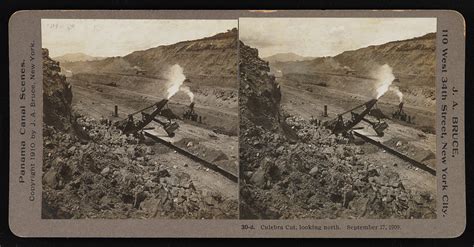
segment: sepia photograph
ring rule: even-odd
[[[239,18],[240,125],[240,218],[248,219],[436,219],[437,200],[436,157],[436,80],[436,18]]]
[[[238,219],[238,135],[239,131],[238,106],[238,20],[151,19],[41,19],[41,30],[43,69],[43,134],[42,219]]]

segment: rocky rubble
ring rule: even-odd
[[[367,159],[363,147],[350,143],[344,137],[336,137],[327,130],[298,117],[290,116],[283,118],[274,95],[259,90],[274,87],[274,81],[269,79],[267,67],[261,64],[256,52],[250,53],[241,52],[241,76],[244,86],[241,90],[246,97],[250,95],[260,95],[259,102],[273,102],[276,110],[265,110],[268,114],[272,113],[276,115],[266,122],[251,121],[256,114],[261,114],[262,110],[249,105],[241,105],[241,117],[249,121],[241,122],[240,135],[240,168],[241,172],[240,191],[240,214],[242,218],[284,219],[297,218],[435,218],[435,197],[427,192],[413,192],[405,187],[397,172],[386,167],[378,162]],[[278,127],[268,128],[268,126],[281,126],[283,125],[290,129],[296,137],[287,135],[288,131],[278,131]],[[250,79],[257,87],[246,82]],[[244,46],[244,51],[249,48]]]
[[[84,141],[71,134],[62,132],[48,125],[44,126],[45,146],[44,154],[43,179],[43,218],[50,218],[197,218],[235,218],[237,213],[237,202],[233,200],[227,200],[219,193],[212,191],[197,190],[189,174],[174,169],[164,162],[159,160],[153,145],[140,144],[138,139],[130,135],[126,136],[112,126],[107,125],[106,121],[100,122],[86,118],[79,118],[78,123],[91,137],[91,141]]]

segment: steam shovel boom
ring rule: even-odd
[[[174,137],[174,131],[179,128],[178,123],[170,121],[172,120],[168,118],[168,122],[162,121],[158,118],[164,108],[168,104],[168,99],[164,99],[152,105],[147,107],[128,115],[128,118],[116,123],[116,126],[123,131],[124,134],[136,133],[141,130],[142,130],[149,124],[153,121],[159,123],[165,130],[170,137]],[[134,116],[138,114],[141,113],[142,119],[135,122]],[[151,113],[146,113],[145,111],[155,106],[155,110]]]
[[[372,125],[377,134],[377,135],[381,136],[385,135],[383,131],[388,127],[388,124],[384,122],[375,123],[365,118],[366,116],[371,110],[375,105],[377,103],[377,99],[373,99],[365,103],[357,106],[349,110],[342,113],[338,114],[336,118],[328,121],[323,124],[335,134],[346,134],[362,121],[364,121]],[[343,115],[348,114],[349,112],[351,115],[351,120],[344,123]],[[354,111],[361,108],[365,108],[361,113],[357,113]]]

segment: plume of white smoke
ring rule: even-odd
[[[403,93],[400,91],[398,86],[391,85],[389,89],[389,90],[393,92],[398,96],[400,104],[402,101],[403,103]]]
[[[188,86],[181,86],[179,90],[185,93],[189,96],[191,102],[195,101],[194,100],[194,95],[193,93]]]
[[[167,99],[169,99],[178,92],[183,83],[186,78],[184,74],[183,73],[183,68],[178,64],[174,64],[176,65],[171,66],[164,76],[167,80],[166,87],[167,85]]]
[[[385,64],[375,69],[372,73],[372,75],[376,80],[374,87],[373,96],[376,99],[378,99],[388,91],[395,77],[393,74],[392,68],[389,65]]]

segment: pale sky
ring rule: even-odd
[[[265,57],[279,53],[292,52],[302,56],[322,57],[323,56],[333,56],[348,50],[353,50],[371,45],[377,45],[386,43],[391,41],[407,39],[423,35],[432,32],[436,32],[436,18],[239,18],[239,38],[246,44],[259,49],[260,57]]]
[[[173,44],[182,41],[198,39],[211,36],[237,27],[239,21],[235,20],[127,20],[119,19],[42,19],[42,47],[49,49],[51,58],[69,53],[75,53],[80,52],[92,56],[108,57],[113,56],[124,56],[134,51],[148,49],[156,46]]]

